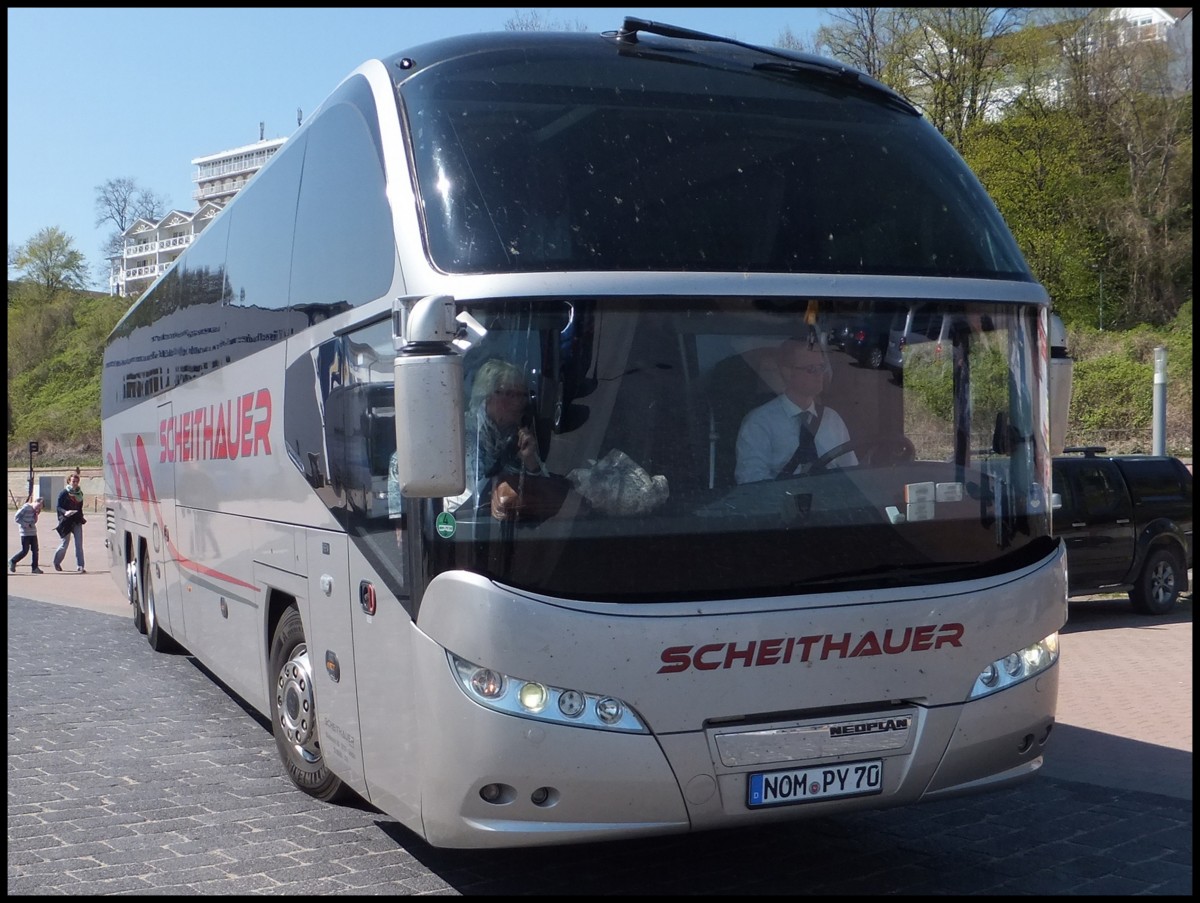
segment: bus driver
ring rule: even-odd
[[[779,478],[806,471],[813,462],[850,439],[847,427],[836,411],[816,401],[832,371],[823,345],[810,348],[807,337],[790,337],[777,350],[784,391],[775,398],[750,411],[743,420],[737,436],[735,478],[738,484]],[[829,466],[855,466],[858,462],[853,451],[846,451],[829,462]]]

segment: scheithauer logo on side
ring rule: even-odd
[[[834,738],[866,734],[905,732],[909,729],[911,720],[909,717],[890,718],[833,725],[829,726],[829,735]]]

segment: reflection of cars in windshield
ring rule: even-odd
[[[887,334],[886,348],[883,363],[899,379],[902,375],[906,349],[918,344],[934,341],[938,343],[935,350],[940,351],[948,337],[949,318],[940,310],[918,307],[910,309],[902,320],[898,317]]]
[[[855,321],[843,315],[835,315],[827,318],[824,334],[825,342],[828,347],[839,350],[844,350],[847,338]]]
[[[860,320],[845,326],[841,334],[840,347],[845,351],[861,366],[877,370],[883,365],[889,330],[889,321],[871,318]]]

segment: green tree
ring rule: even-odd
[[[45,228],[16,250],[12,263],[25,277],[8,285],[7,368],[10,441],[19,436],[22,449],[26,440],[37,439],[43,447],[43,463],[89,463],[100,458],[100,378],[104,343],[111,329],[127,308],[127,300],[84,290],[85,266],[83,257],[74,247],[73,240],[58,228]],[[56,450],[62,451],[62,459],[55,459]]]
[[[82,288],[86,282],[86,263],[84,257],[74,246],[73,240],[56,227],[48,227],[41,230],[17,250],[14,262],[15,268],[24,275],[26,280],[33,283],[47,296],[68,288]]]
[[[1033,270],[1046,285],[1065,320],[1125,329],[1144,323],[1167,325],[1190,299],[1192,280],[1192,111],[1189,79],[1182,95],[1172,82],[1169,44],[1160,40],[1145,40],[1110,9],[912,8],[841,8],[827,11],[831,22],[817,31],[817,50],[865,70],[912,99],[974,169],[1008,221]]]
[[[1023,101],[1000,122],[977,125],[966,137],[963,155],[1000,209],[1029,263],[1054,300],[1055,310],[1068,322],[1096,322],[1098,273],[1091,266],[1104,256],[1107,241],[1096,206],[1110,195],[1112,175],[1094,166],[1089,133],[1081,121],[1064,110],[1048,108],[1034,101]]]
[[[985,118],[990,107],[997,102],[997,86],[1004,72],[997,64],[1002,43],[1025,26],[1028,11],[1022,8],[840,8],[827,11],[832,23],[817,30],[817,50],[862,70],[906,95],[956,148],[961,148],[966,132]]]

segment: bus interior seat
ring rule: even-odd
[[[680,416],[670,403],[665,379],[655,363],[645,360],[631,361],[621,381],[606,438],[604,453],[614,448],[621,451],[652,475],[664,473],[671,438],[679,434],[672,424],[672,418]]]
[[[734,354],[718,362],[710,372],[707,392],[708,408],[708,421],[704,426],[709,431],[707,458],[713,465],[713,488],[726,488],[733,485],[736,460],[736,439],[742,420],[752,410],[778,395],[742,354]]]
[[[678,345],[670,333],[670,322],[660,323],[651,316],[642,322],[622,376],[602,454],[614,448],[622,451],[652,476],[663,475],[668,479],[668,505],[698,484],[701,466],[696,447],[688,441],[690,425],[697,419],[685,380],[685,370]]]

